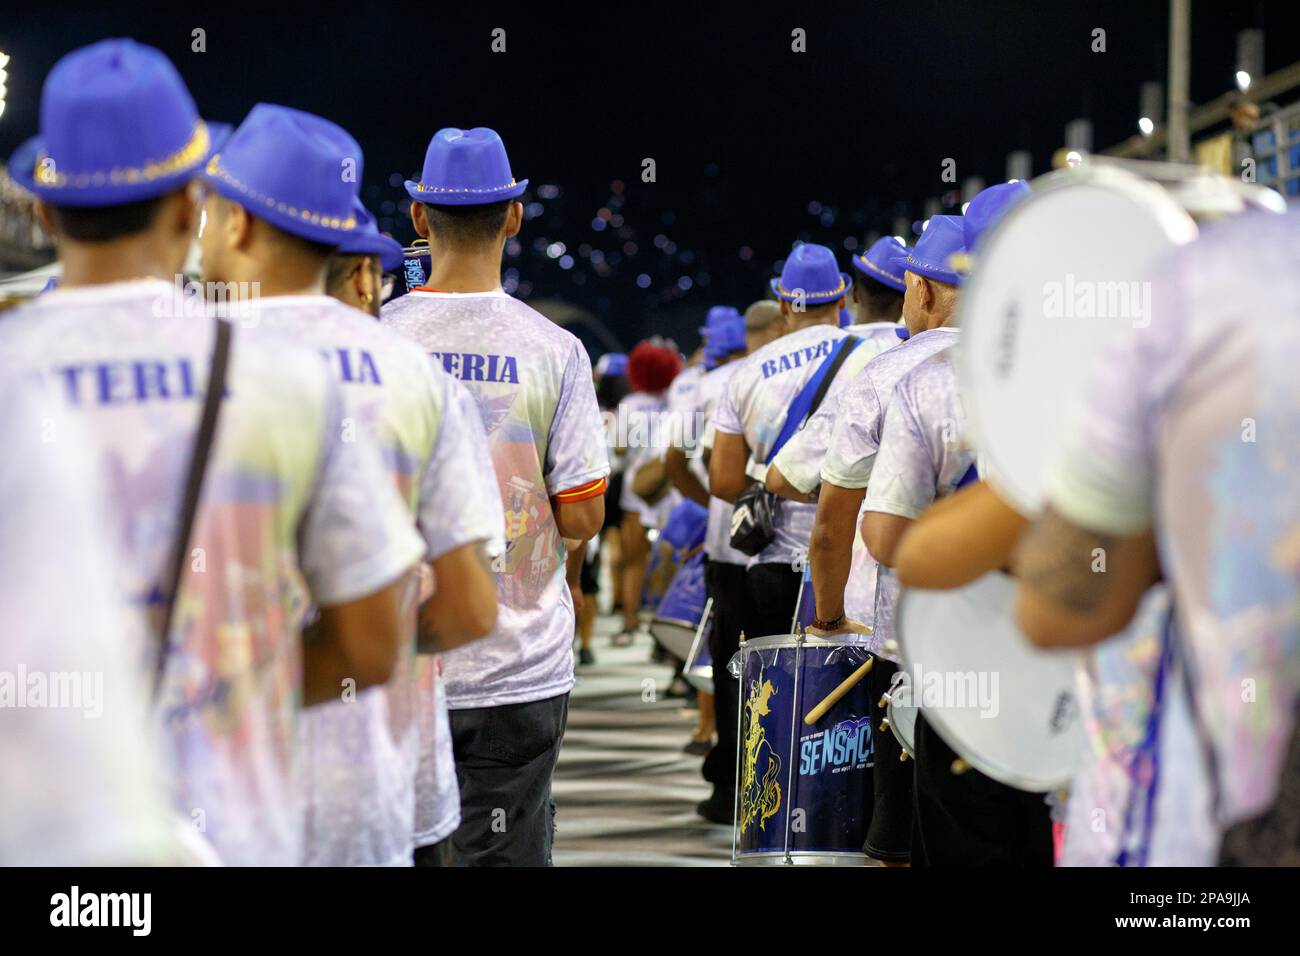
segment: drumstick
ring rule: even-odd
[[[841,683],[805,716],[804,721],[805,725],[812,725],[819,720],[854,686],[871,670],[875,658],[870,658]]]

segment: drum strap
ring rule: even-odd
[[[159,648],[155,666],[153,686],[155,697],[159,692],[167,658],[171,630],[189,548],[190,540],[219,418],[222,397],[225,390],[233,327],[229,321],[219,318],[215,322],[215,332],[210,371],[202,410],[187,470],[177,529],[162,591],[165,604],[158,636]]]
[[[767,457],[767,462],[771,462],[790,439],[818,409],[839,370],[850,355],[862,341],[858,336],[849,335],[840,339],[815,373],[810,378],[792,402],[782,428]]]
[[[955,489],[960,489],[979,480],[979,476],[976,464],[972,463],[955,485]]]
[[[1173,634],[1174,613],[1171,606],[1167,613],[1161,629],[1160,654],[1154,679],[1153,699],[1143,736],[1135,752],[1129,768],[1130,786],[1119,849],[1114,863],[1118,866],[1146,867],[1154,827],[1155,803],[1159,780],[1159,738],[1166,698],[1165,690],[1169,674],[1174,665],[1175,645]],[[1145,796],[1141,839],[1135,853],[1130,853],[1129,845],[1140,795]]]

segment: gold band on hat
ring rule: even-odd
[[[830,291],[810,292],[803,290],[793,291],[785,289],[778,278],[775,286],[777,293],[806,299],[829,298],[838,298],[846,292],[847,286],[841,274],[839,285],[836,289]]]
[[[207,175],[218,178],[247,197],[251,201],[248,205],[249,211],[256,214],[258,206],[270,207],[286,215],[317,226],[340,231],[351,231],[357,227],[357,219],[351,214],[345,218],[326,215],[297,207],[277,200],[253,189],[246,184],[242,183],[219,165],[220,154],[216,154],[209,161],[205,170]]]
[[[878,274],[895,282],[901,282],[902,280],[886,272],[873,264],[862,255],[856,257],[856,262],[866,269]]]
[[[140,166],[116,167],[106,172],[66,174],[59,171],[56,163],[46,164],[50,157],[43,150],[36,155],[33,171],[33,181],[43,188],[67,188],[80,189],[111,185],[116,186],[146,183],[175,174],[195,165],[206,155],[210,147],[210,138],[206,124],[198,119],[189,141],[177,151],[164,158],[146,163]]]
[[[517,185],[517,180],[513,179],[503,186],[482,188],[426,186],[422,183],[416,183],[416,190],[422,192],[445,193],[493,193],[513,187]]]

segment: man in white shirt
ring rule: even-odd
[[[427,283],[383,308],[381,320],[417,341],[474,395],[488,437],[506,524],[506,551],[495,564],[502,608],[491,636],[443,656],[455,756],[461,787],[462,822],[452,838],[456,863],[468,865],[547,865],[550,860],[554,812],[549,790],[573,684],[574,605],[566,579],[566,542],[584,542],[601,529],[609,464],[588,355],[575,337],[500,289],[500,271],[505,241],[519,232],[524,207],[517,201],[528,183],[515,181],[500,137],[490,129],[441,129],[430,143],[420,183],[407,182],[414,228],[431,243],[432,270]]]
[[[475,441],[486,443],[478,421],[463,422],[459,385],[413,342],[325,293],[326,276],[337,249],[383,248],[373,220],[357,197],[358,181],[332,174],[352,159],[360,168],[361,148],[342,128],[320,117],[282,106],[258,104],[208,166],[207,224],[202,240],[205,279],[236,291],[257,286],[260,296],[231,307],[259,331],[292,338],[321,352],[339,380],[355,431],[364,431],[380,450],[391,481],[420,530],[434,584],[432,595],[421,603],[415,587],[403,594],[402,616],[408,632],[398,668],[386,685],[324,704],[306,714],[299,734],[307,756],[307,863],[314,865],[410,865],[415,848],[417,793],[417,761],[433,776],[424,782],[438,790],[438,773],[446,780],[453,774],[449,752],[439,762],[434,740],[417,749],[418,727],[437,727],[441,701],[435,673],[416,686],[417,602],[422,645],[428,651],[447,650],[488,634],[496,622],[497,594],[484,549],[503,535],[491,474],[474,455]],[[331,170],[310,192],[320,223],[282,212],[251,196],[284,196],[296,188],[303,170]],[[454,819],[456,806],[446,806],[443,817]]]
[[[770,462],[785,431],[799,422],[789,422],[796,400],[803,394],[810,404],[819,374],[828,369],[834,353],[860,345],[860,340],[845,341],[848,335],[839,327],[839,307],[853,280],[839,271],[833,253],[824,246],[806,244],[796,247],[785,262],[781,277],[771,280],[790,330],[785,335],[746,358],[733,373],[712,421],[717,433],[710,462],[710,493],[731,503]],[[813,504],[776,499],[773,540],[754,556],[746,572],[744,631],[752,637],[788,633],[792,626],[815,509]],[[827,400],[864,365],[870,355],[860,356],[851,350],[826,394]]]
[[[95,480],[111,504],[113,561],[120,595],[153,623],[121,652],[159,680],[155,704],[169,745],[174,806],[210,841],[223,862],[236,865],[297,865],[302,860],[303,814],[295,727],[302,707],[386,681],[401,650],[398,598],[422,549],[398,496],[384,480],[378,452],[368,440],[346,441],[343,398],[317,353],[281,339],[264,341],[235,329],[215,437],[178,592],[169,594],[169,561],[177,546],[182,495],[217,334],[202,307],[167,281],[178,274],[199,218],[189,183],[209,153],[208,135],[180,78],[161,52],[126,40],[108,40],[76,51],[58,62],[45,82],[41,137],[20,150],[10,168],[40,200],[39,215],[58,241],[62,270],[61,286],[11,314],[0,327],[0,350],[50,378],[61,400],[51,424],[70,417],[95,438]],[[309,601],[320,610],[309,641],[303,641],[302,616]],[[174,602],[170,632],[161,636],[163,613]]]

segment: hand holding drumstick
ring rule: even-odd
[[[869,656],[866,661],[842,682],[804,717],[804,725],[812,725],[822,718],[840,699],[869,673],[875,659]],[[850,619],[845,619],[842,625],[836,629],[834,633],[851,633],[868,634],[872,633],[872,628]],[[829,636],[829,632],[824,632],[816,628],[808,628],[806,633],[821,637]]]

